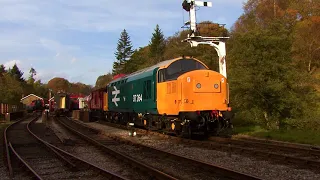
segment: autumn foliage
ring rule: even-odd
[[[48,81],[47,87],[52,90],[53,93],[57,93],[59,91],[70,93],[81,94],[88,95],[90,92],[92,88],[91,86],[78,82],[76,83],[71,83],[67,80],[63,78],[57,77],[56,77]]]

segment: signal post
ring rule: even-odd
[[[226,40],[230,38],[228,37],[207,37],[197,36],[198,32],[197,33],[196,14],[196,7],[212,7],[212,3],[211,2],[207,2],[192,0],[184,0],[182,4],[184,10],[188,11],[190,20],[186,22],[185,21],[185,26],[189,26],[191,32],[186,39],[181,42],[186,42],[190,43],[191,47],[196,47],[199,45],[209,45],[215,49],[216,50],[219,57],[219,73],[223,75],[226,79],[227,77],[226,64],[226,44],[225,46]]]

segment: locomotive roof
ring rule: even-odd
[[[207,66],[200,61],[192,57],[188,57],[189,56],[185,57],[179,57],[174,59],[168,60],[163,61],[158,63],[154,65],[140,70],[127,75],[109,82],[109,84],[120,81],[126,79],[128,79],[130,81],[136,79],[136,78],[143,78],[143,77],[151,75],[156,68],[165,68],[171,64],[173,62],[182,59],[192,59],[200,62],[207,67]],[[143,73],[145,74],[141,77],[140,76],[138,77],[138,75],[143,74]]]

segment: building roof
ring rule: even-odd
[[[42,99],[42,100],[44,99],[38,96],[33,94],[30,94],[26,96],[21,99],[20,101],[22,101],[27,98],[31,96],[34,96],[38,98],[38,99]]]

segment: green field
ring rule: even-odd
[[[234,132],[235,136],[241,136],[245,135],[254,137],[267,139],[272,140],[284,141],[289,142],[307,144],[316,145],[320,145],[320,134],[318,131],[298,130],[286,130],[282,131],[278,130],[266,130],[262,128],[259,126],[253,126],[249,127],[236,127],[234,128]]]

